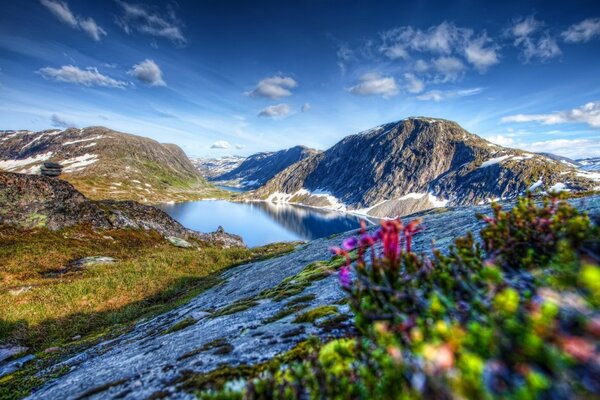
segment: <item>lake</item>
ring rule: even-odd
[[[226,232],[233,233],[241,236],[249,247],[253,247],[281,241],[311,240],[354,229],[360,227],[360,218],[348,214],[293,205],[262,202],[240,203],[219,200],[215,201],[205,200],[199,201],[160,205],[159,207],[187,228],[202,232],[212,232],[222,225]]]

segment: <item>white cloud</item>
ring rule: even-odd
[[[128,73],[133,76],[137,78],[141,82],[149,86],[166,86],[166,84],[162,77],[162,72],[160,68],[154,61],[150,59],[146,59],[138,64],[134,65]]]
[[[126,82],[114,79],[101,73],[95,68],[89,68],[84,70],[72,65],[66,65],[59,68],[46,67],[39,70],[37,72],[47,79],[53,79],[61,82],[65,82],[77,84],[89,87],[93,86],[112,87],[123,88],[127,86]]]
[[[597,137],[596,139],[558,139],[543,141],[539,141],[527,144],[521,144],[521,147],[527,150],[537,152],[544,152],[551,153],[575,159],[579,158],[594,157],[600,156],[600,141]]]
[[[445,56],[437,58],[433,61],[433,65],[435,69],[440,75],[436,80],[442,82],[450,82],[458,80],[463,74],[466,68],[462,61],[455,57],[450,57]]]
[[[121,16],[117,17],[116,22],[128,35],[134,30],[142,34],[169,39],[174,43],[180,45],[184,45],[188,42],[182,31],[183,25],[178,19],[173,9],[169,7],[166,11],[139,4],[133,4],[119,0],[115,0],[121,7],[123,12]]]
[[[231,144],[229,142],[222,140],[220,140],[213,143],[210,148],[213,149],[227,149],[231,148]]]
[[[246,146],[245,145],[237,144],[235,146],[236,149],[244,149]]]
[[[260,117],[279,118],[283,118],[291,113],[291,107],[287,104],[283,103],[281,104],[269,106],[260,111],[258,115]]]
[[[475,95],[480,93],[484,88],[469,88],[471,89],[451,90],[444,91],[438,90],[432,90],[417,96],[417,99],[424,101],[431,101],[438,102],[455,98],[460,97],[465,97]]]
[[[86,19],[80,19],[79,24],[80,28],[96,41],[100,40],[102,36],[106,36],[107,34],[105,30],[99,26],[97,24],[91,17]]]
[[[543,22],[537,20],[532,16],[518,20],[507,30],[507,34],[514,39],[514,46],[521,49],[521,57],[526,63],[536,59],[545,62],[562,54],[561,50],[556,41],[548,32],[541,32],[541,28],[545,25]]]
[[[579,22],[581,23],[571,25],[569,28],[561,33],[561,36],[565,42],[572,43],[588,42],[595,37],[600,36],[600,18],[589,18]]]
[[[498,145],[507,147],[511,147],[515,146],[516,142],[512,137],[503,135],[494,135],[492,136],[486,137],[486,139],[493,143]]]
[[[302,112],[306,112],[312,108],[311,104],[308,102],[307,102],[302,105],[301,110]]]
[[[262,80],[257,84],[256,88],[246,94],[251,97],[262,97],[272,99],[277,99],[290,96],[293,94],[290,90],[298,86],[297,81],[290,77],[280,76],[273,76]]]
[[[492,43],[491,39],[489,39],[485,33],[479,37],[467,43],[464,50],[467,61],[470,63],[481,73],[485,72],[490,67],[498,63],[499,62],[498,53],[498,46]]]
[[[406,82],[406,90],[410,93],[416,94],[420,93],[424,90],[425,86],[424,82],[420,79],[415,76],[415,74],[411,73],[405,73],[404,78]]]
[[[500,121],[504,122],[539,122],[545,125],[561,124],[566,123],[584,123],[594,128],[600,128],[600,101],[588,103],[580,107],[569,110],[555,112],[547,114],[520,114],[503,117]]]
[[[100,41],[101,37],[107,35],[106,31],[95,22],[93,18],[84,18],[74,15],[71,11],[67,3],[59,0],[40,0],[40,3],[44,6],[60,21],[68,25],[74,29],[81,29],[89,36],[96,41]]]
[[[70,122],[54,113],[50,118],[51,124],[54,127],[67,128],[72,127],[76,127],[75,123]]]
[[[348,89],[351,94],[362,96],[380,95],[386,99],[398,94],[398,88],[395,79],[392,77],[383,76],[378,73],[366,73],[360,79],[360,83]]]

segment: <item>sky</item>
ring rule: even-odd
[[[600,2],[596,0],[546,1],[349,1],[229,1],[225,0],[140,2],[133,0],[6,0],[0,6],[0,129],[45,129],[99,125],[180,145],[189,156],[216,157],[278,150],[300,144],[320,149],[328,148],[347,135],[411,116],[427,116],[454,120],[468,130],[501,145],[535,151],[545,151],[575,158],[600,156]]]

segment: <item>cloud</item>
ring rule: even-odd
[[[76,127],[76,125],[55,114],[53,114],[50,119],[52,127],[68,128],[71,127]]]
[[[498,53],[499,47],[492,42],[485,33],[479,37],[468,42],[465,47],[464,51],[467,61],[473,65],[480,73],[484,73],[490,67],[498,63],[499,59]]]
[[[569,28],[561,33],[561,36],[564,41],[568,43],[576,43],[587,42],[595,37],[600,36],[600,18],[589,18],[580,22],[580,23],[571,25]]]
[[[262,97],[272,99],[276,99],[291,96],[292,92],[289,90],[298,86],[297,81],[290,77],[280,76],[273,76],[262,80],[257,84],[256,88],[246,94],[251,97]]]
[[[306,102],[302,105],[301,110],[303,112],[305,112],[309,111],[312,107],[310,103],[308,102]]]
[[[213,143],[210,148],[213,149],[227,149],[231,148],[231,144],[229,142],[222,140],[220,140]]]
[[[406,90],[410,93],[416,94],[420,93],[424,90],[425,86],[424,82],[420,79],[415,76],[415,74],[411,73],[405,73],[404,78],[406,82]]]
[[[600,140],[596,139],[554,139],[527,143],[522,141],[516,140],[512,137],[501,135],[495,135],[485,138],[491,142],[503,146],[521,149],[539,153],[550,153],[567,157],[574,159],[600,156]]]
[[[433,66],[435,70],[440,74],[436,80],[436,81],[444,83],[447,82],[452,82],[458,80],[463,74],[466,68],[462,61],[455,57],[450,57],[445,56],[437,58],[433,62]]]
[[[516,142],[514,138],[508,136],[500,135],[496,135],[492,136],[486,137],[487,140],[498,145],[508,147],[512,147],[516,145]]]
[[[237,144],[235,146],[236,149],[244,149],[246,146],[245,145]]]
[[[569,110],[562,111],[546,114],[520,114],[503,117],[500,121],[505,123],[510,122],[515,122],[519,123],[528,122],[539,122],[545,125],[561,124],[566,123],[584,123],[593,128],[600,128],[600,101],[588,103],[580,107]]]
[[[89,36],[96,41],[100,41],[101,37],[107,35],[106,31],[95,22],[93,18],[84,18],[76,16],[72,13],[67,3],[59,0],[40,0],[40,3],[44,6],[60,21],[75,29],[81,29]]]
[[[162,77],[162,72],[160,68],[152,59],[147,59],[137,64],[136,63],[128,73],[136,78],[141,82],[149,86],[167,86],[165,82]]]
[[[544,23],[535,19],[532,15],[525,18],[521,18],[515,21],[512,26],[507,29],[506,34],[514,39],[514,46],[521,49],[521,56],[524,62],[527,63],[535,59],[545,62],[562,54],[561,50],[556,41],[548,32],[541,32]]]
[[[416,98],[423,101],[431,101],[438,102],[459,97],[465,97],[474,95],[478,94],[483,91],[483,88],[469,88],[471,89],[451,90],[444,91],[438,90],[432,90],[420,95]]]
[[[269,106],[260,111],[258,115],[259,117],[278,118],[283,118],[291,113],[291,107],[287,104],[283,103],[281,104]]]
[[[394,77],[387,76],[383,76],[378,73],[366,73],[360,79],[360,83],[348,89],[350,93],[360,96],[380,95],[384,98],[387,99],[398,94],[398,88]]]
[[[173,9],[161,10],[155,7],[150,7],[139,4],[133,4],[119,0],[115,0],[119,4],[122,10],[122,14],[116,18],[116,23],[128,34],[135,30],[139,33],[168,39],[178,45],[184,45],[188,42],[182,31],[183,25],[178,19]]]
[[[59,68],[46,67],[39,70],[37,72],[47,79],[53,79],[57,81],[78,84],[88,87],[95,86],[123,88],[128,85],[126,82],[114,79],[102,74],[95,68],[89,68],[84,70],[72,65],[66,65]]]

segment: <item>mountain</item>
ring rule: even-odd
[[[580,163],[577,161],[570,158],[558,155],[551,153],[539,152],[541,153],[536,153],[538,154],[549,158],[562,163],[569,166],[577,168],[581,167]]]
[[[577,162],[579,165],[580,169],[584,170],[585,171],[600,171],[600,157],[594,157],[592,158],[578,159]]]
[[[441,119],[414,117],[374,128],[345,138],[325,152],[314,154],[282,171],[255,192],[248,194],[247,198],[281,202],[298,203],[311,206],[352,211],[378,217],[394,217],[434,207],[450,205],[469,205],[483,203],[491,200],[512,198],[528,189],[551,190],[566,188],[575,191],[589,190],[598,187],[598,174],[587,173],[546,156],[498,146],[466,131],[455,122]]]
[[[192,163],[206,179],[212,179],[236,169],[247,158],[233,155],[231,156],[226,156],[219,158],[192,158],[190,159]]]
[[[131,200],[154,203],[198,199],[215,190],[200,174],[181,149],[173,144],[163,144],[151,139],[119,132],[103,127],[90,127],[81,129],[71,128],[64,130],[47,130],[38,132],[26,131],[0,131],[0,170],[32,174],[39,174],[43,162],[55,162],[61,164],[64,168],[60,178],[69,181],[80,191],[92,199],[108,199]]]
[[[208,177],[210,181],[217,182],[231,186],[238,186],[251,189],[259,187],[263,185],[277,174],[293,164],[308,157],[318,154],[318,150],[308,148],[304,146],[296,146],[291,148],[275,152],[263,152],[252,155],[247,158],[235,168],[227,172]]]
[[[184,227],[165,213],[157,208],[132,201],[119,201],[109,200],[95,201],[87,198],[66,181],[49,177],[5,172],[0,172],[0,226],[11,226],[23,229],[42,228],[57,230],[83,225],[89,226],[96,230],[129,229],[138,229],[157,232],[164,237],[173,237],[187,239],[194,239],[226,247],[245,246],[240,237],[220,231],[208,234],[196,232]]]

